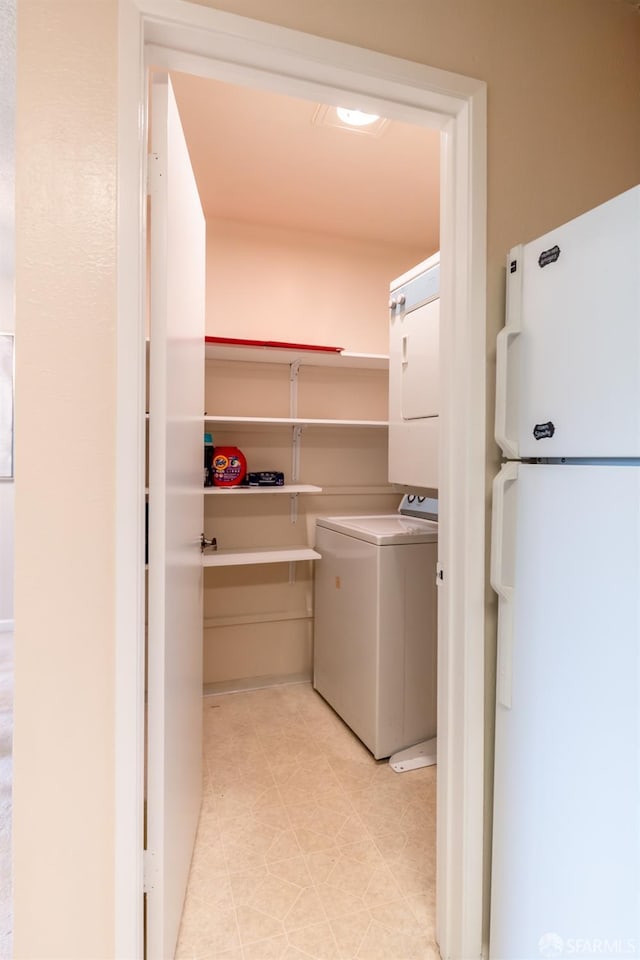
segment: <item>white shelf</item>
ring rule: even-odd
[[[375,369],[388,370],[389,364],[389,356],[385,354],[370,354],[342,351],[340,354],[340,362],[334,365],[338,367],[344,366],[350,368]]]
[[[322,491],[323,495],[332,496],[363,496],[390,495],[399,496],[398,492],[394,490],[392,484],[381,484],[373,485],[362,484],[360,485],[328,485],[323,486]]]
[[[209,567],[266,564],[321,559],[321,555],[311,548],[305,547],[289,547],[273,548],[267,548],[237,549],[239,548],[218,550],[212,553],[203,555],[203,567]]]
[[[388,370],[389,356],[362,353],[290,349],[280,346],[205,343],[206,360],[254,363],[274,363],[288,367],[297,364],[337,369]],[[326,429],[349,428],[387,430],[388,420],[287,417],[241,416],[219,415],[203,416],[206,427],[225,426],[230,429],[300,428],[317,427]],[[276,547],[220,549],[203,555],[203,567],[241,566],[316,560],[321,559],[321,555],[309,546]],[[291,494],[291,522],[295,522],[298,507],[297,494],[322,494],[322,487],[294,482],[278,487],[250,487],[246,486],[205,488],[205,494],[215,494],[219,496],[235,496],[249,494]],[[301,430],[292,429],[292,478],[297,481],[299,466]],[[285,370],[290,382],[290,413],[297,413],[297,378],[292,370]],[[295,576],[292,569],[289,576],[292,583]],[[375,491],[380,492],[380,486],[374,486]]]
[[[328,427],[335,427],[388,428],[388,421],[331,419],[293,418],[253,417],[223,416],[207,416],[203,417],[206,423],[214,423],[227,424],[235,426],[298,426],[305,427],[309,426]]]
[[[205,356],[207,360],[228,360],[244,362],[262,362],[288,364],[297,363],[312,366],[329,366],[339,368],[374,369],[387,370],[389,361],[388,355],[359,353],[346,351],[336,352],[310,351],[283,348],[227,344],[217,344],[205,343]]]
[[[322,493],[322,487],[306,484],[286,484],[278,486],[249,486],[223,487],[207,487],[203,489],[205,494],[227,495],[260,494],[303,494]]]
[[[203,621],[203,629],[211,629],[232,626],[242,626],[256,624],[312,620],[314,615],[310,609],[302,611],[282,611],[224,616],[205,617]]]

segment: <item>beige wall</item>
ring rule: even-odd
[[[384,353],[388,352],[388,282],[434,251],[223,220],[211,220],[207,226],[207,333],[211,335],[337,345],[354,352]],[[290,584],[288,564],[205,570],[204,682],[209,689],[231,689],[276,678],[311,678],[312,565],[305,563],[295,566],[295,584]],[[299,482],[323,486],[323,494],[298,497],[298,522],[290,523],[290,499],[282,495],[234,498],[205,497],[205,533],[216,537],[220,547],[312,544],[317,515],[394,511],[400,498],[394,493],[359,496],[336,494],[336,488],[383,486],[387,483],[387,438],[385,430],[341,428],[303,431]],[[342,419],[387,419],[387,372],[302,366],[297,379],[299,416]],[[212,414],[289,417],[289,368],[285,364],[207,363],[205,410]],[[289,483],[291,464],[291,428],[238,429],[213,425],[214,443],[240,446],[251,470],[282,470]]]
[[[0,480],[0,629],[10,630],[13,626],[14,606],[13,590],[14,580],[14,514],[15,484],[13,480]],[[13,270],[13,257],[10,255],[4,259],[0,248],[0,333],[9,333],[14,331],[14,283],[11,274]],[[5,230],[0,228],[0,235],[5,237]],[[8,223],[6,232],[11,231]],[[11,264],[2,261],[9,259]]]
[[[16,534],[16,573],[14,833],[15,957],[43,960],[106,960],[114,957],[114,462],[116,286],[115,264],[116,110],[116,4],[111,2],[24,0],[18,10],[17,201],[17,281]]]
[[[216,689],[236,689],[248,683],[265,683],[270,678],[311,678],[311,623],[309,615],[313,607],[313,585],[311,564],[295,564],[295,583],[289,583],[289,564],[206,569],[204,577],[204,682]],[[297,522],[290,522],[290,497],[282,495],[205,496],[205,536],[216,536],[219,548],[313,545],[316,517],[321,515],[393,512],[401,498],[387,486],[387,433],[385,429],[313,427],[302,431],[299,482],[321,486],[324,493],[299,496]],[[298,371],[298,415],[313,418],[386,420],[387,416],[387,371],[345,370],[304,366]],[[241,416],[289,416],[289,366],[285,364],[226,362],[207,363],[206,411]],[[244,452],[250,470],[282,470],[290,483],[292,458],[291,428],[279,426],[242,428],[211,424],[215,445],[237,445]],[[363,495],[349,494],[348,487],[357,488]],[[268,327],[254,335],[269,337]],[[242,326],[235,334],[244,336]]]
[[[20,476],[16,507],[16,589],[17,657],[15,802],[16,957],[80,960],[113,956],[113,722],[115,326],[116,0],[21,0],[19,7],[18,75],[17,464]],[[257,0],[216,0],[208,5],[485,79],[489,98],[488,361],[491,381],[494,336],[503,319],[503,257],[510,244],[530,237],[632,185],[639,178],[640,116],[637,106],[640,54],[640,20],[632,6],[619,0]],[[489,462],[495,463],[494,446],[489,442]]]
[[[0,5],[0,332],[13,332],[15,328],[14,305],[15,251],[15,85],[15,0],[8,0]],[[11,629],[13,625],[14,507],[14,481],[0,481],[0,629]]]
[[[212,220],[207,224],[207,333],[218,336],[258,338],[339,346],[350,352],[388,353],[388,314],[387,307],[389,282],[436,251],[414,246],[398,247],[394,245],[223,220]]]

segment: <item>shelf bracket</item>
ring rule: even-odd
[[[290,382],[290,418],[297,418],[298,400],[298,376],[301,360],[294,360],[290,365],[290,372],[289,376]]]
[[[290,365],[290,418],[298,418],[298,377],[301,360],[294,360]],[[302,426],[294,426],[292,432],[292,459],[291,482],[296,484],[299,480],[300,462],[300,453]],[[290,524],[296,524],[298,515],[298,494],[292,494],[290,498]],[[296,580],[296,564],[292,562],[289,565],[289,584],[293,585]]]
[[[295,524],[297,522],[298,512],[298,494],[290,494],[290,520],[291,524]]]
[[[291,483],[299,482],[301,437],[302,426],[294,426],[292,430],[292,454]],[[296,418],[298,407],[298,376],[300,365],[300,360],[294,360],[290,365],[290,418]],[[298,510],[297,495],[292,495],[290,502],[290,521],[293,525],[297,522]],[[293,574],[290,568],[290,581]]]
[[[295,484],[299,482],[300,464],[300,454],[302,427],[297,425],[292,428],[292,457],[291,482]]]

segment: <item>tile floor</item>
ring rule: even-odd
[[[308,684],[299,684],[204,699],[205,776],[204,800],[177,952],[178,960],[414,960],[436,960],[440,957],[434,939],[435,897],[435,766],[396,775],[385,762],[377,762]]]
[[[12,955],[11,860],[12,781],[13,690],[13,634],[0,631],[0,960],[8,960]]]

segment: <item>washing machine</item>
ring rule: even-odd
[[[324,517],[316,521],[316,548],[322,559],[315,562],[315,612],[313,685],[377,759],[388,757],[421,741],[428,741],[436,735],[437,649],[437,603],[436,598],[437,520],[431,519],[434,500],[405,496],[396,515]]]

